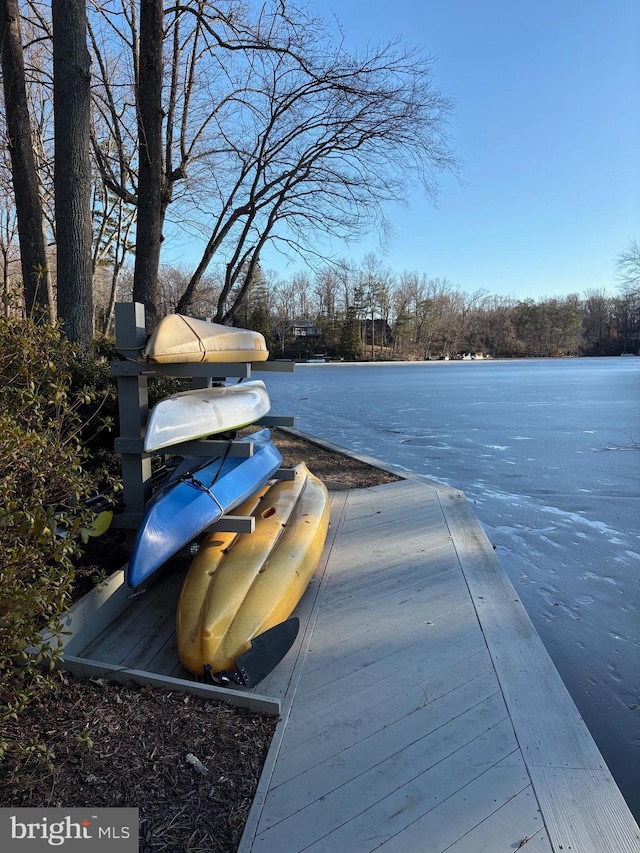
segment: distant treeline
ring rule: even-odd
[[[234,317],[235,325],[255,328],[264,334],[274,357],[305,358],[319,356],[349,359],[359,358],[421,360],[480,353],[496,357],[530,357],[576,355],[613,355],[640,351],[640,293],[634,288],[613,296],[601,288],[557,298],[523,299],[495,296],[483,291],[467,294],[445,280],[407,272],[397,276],[383,269],[375,256],[369,255],[358,269],[344,263],[339,267],[321,271],[313,277],[303,274],[286,281],[273,274],[259,272],[240,311]],[[192,316],[210,316],[220,292],[215,277],[203,283],[191,308]],[[177,270],[164,270],[161,313],[172,313],[183,283]]]

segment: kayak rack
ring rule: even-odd
[[[253,455],[253,443],[249,441],[226,441],[211,439],[184,442],[164,449],[161,453],[148,453],[143,450],[145,430],[149,412],[148,391],[148,378],[155,376],[167,376],[191,379],[193,389],[210,387],[214,383],[224,382],[229,378],[250,378],[253,370],[272,372],[295,372],[295,362],[274,361],[229,363],[165,363],[155,366],[142,357],[142,351],[147,339],[144,307],[140,302],[116,303],[115,310],[116,349],[123,359],[111,363],[111,374],[116,378],[120,427],[120,436],[114,440],[114,448],[121,458],[123,493],[123,509],[113,516],[112,527],[132,531],[139,527],[148,501],[152,493],[151,456],[183,455],[209,457],[219,454],[247,457]],[[253,532],[255,523],[254,517],[228,514],[219,519],[207,532],[215,530],[236,533]],[[268,414],[254,423],[263,427],[294,426],[294,417]],[[282,468],[274,475],[279,479],[294,479],[293,469]]]

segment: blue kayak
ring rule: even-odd
[[[282,457],[270,438],[269,430],[265,429],[240,440],[254,443],[253,455],[247,458],[219,456],[205,461],[194,459],[193,470],[185,470],[182,465],[180,476],[172,475],[149,500],[132,549],[126,572],[127,585],[135,589],[170,558],[224,514],[246,500],[272,478],[282,463]]]

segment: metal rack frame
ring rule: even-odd
[[[232,378],[250,378],[253,371],[282,372],[294,372],[294,362],[165,364],[159,365],[151,364],[142,357],[142,350],[146,342],[144,306],[138,302],[116,303],[115,310],[116,348],[122,359],[111,363],[111,374],[116,377],[120,428],[120,436],[114,440],[114,448],[121,458],[124,510],[114,515],[113,526],[133,531],[140,526],[146,504],[152,494],[152,478],[151,457],[160,455],[147,453],[143,449],[145,430],[149,412],[148,391],[148,378],[157,375],[190,378],[193,388],[205,388]],[[160,456],[183,455],[210,457],[220,454],[247,457],[253,455],[253,443],[249,441],[222,441],[214,438],[180,443],[165,449]],[[255,522],[252,517],[225,515],[210,528],[232,532],[253,532]],[[256,421],[256,425],[269,427],[294,425],[294,416],[267,415]],[[280,479],[291,479],[294,471],[282,468],[275,475]]]

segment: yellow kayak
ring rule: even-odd
[[[205,538],[187,573],[178,604],[176,626],[179,656],[185,668],[199,676],[208,671],[214,674],[235,670],[237,658],[249,649],[253,639],[287,619],[295,608],[313,576],[325,544],[330,513],[328,492],[324,484],[301,463],[295,469],[295,477],[264,488],[234,512],[255,516],[255,531],[243,534],[213,533]]]
[[[176,314],[165,316],[160,322],[148,340],[143,351],[143,356],[156,363],[244,362],[259,362],[267,360],[268,352],[264,336],[258,332],[241,328],[237,328]]]

